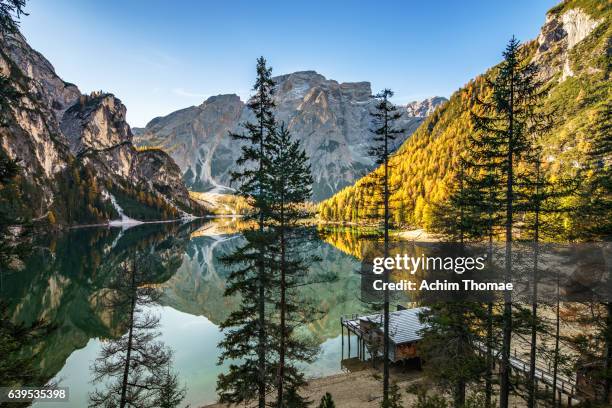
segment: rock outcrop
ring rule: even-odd
[[[373,168],[374,164],[368,154],[371,126],[369,112],[373,109],[372,90],[369,82],[342,83],[328,79],[314,71],[304,71],[275,77],[275,87],[276,117],[279,122],[284,122],[295,137],[300,140],[310,159],[314,178],[313,199],[317,201],[324,199],[354,181]],[[182,170],[185,183],[196,191],[222,191],[230,188],[230,173],[237,169],[235,162],[241,153],[240,144],[230,137],[229,132],[242,132],[241,124],[254,118],[238,95],[218,95],[210,98],[200,105],[177,111],[166,116],[153,119],[145,128],[136,130],[135,142],[140,145],[158,147],[169,153]],[[445,98],[432,98],[421,103],[415,102],[406,107],[399,125],[406,132],[396,140],[395,147],[399,146],[437,106],[444,102]]]
[[[64,171],[77,171],[84,166],[96,181],[88,194],[90,199],[88,211],[98,222],[103,215],[112,216],[112,211],[96,208],[96,203],[101,206],[110,205],[109,196],[111,187],[136,195],[140,192],[147,194],[140,204],[145,206],[154,200],[166,215],[177,214],[200,210],[199,206],[190,200],[178,167],[167,154],[160,151],[139,151],[132,143],[133,135],[126,121],[126,107],[114,95],[101,92],[83,96],[75,85],[64,82],[55,72],[53,66],[39,53],[31,49],[21,34],[0,36],[0,73],[8,79],[7,89],[14,89],[19,97],[12,101],[10,109],[2,112],[4,126],[0,128],[0,147],[9,157],[19,159],[30,191],[28,199],[33,201],[31,217],[39,217],[51,211],[59,212],[66,215],[62,221],[68,223],[83,222],[79,219],[71,219],[70,214],[77,213],[66,208],[58,208],[58,195],[67,193],[59,191],[58,181]],[[62,206],[67,206],[64,199]]]
[[[433,97],[420,101],[413,101],[406,105],[405,109],[409,117],[425,118],[432,114],[438,106],[439,106],[448,100],[442,97]]]
[[[534,61],[542,67],[542,73],[547,80],[561,70],[560,82],[569,77],[574,76],[574,71],[572,70],[569,53],[574,47],[583,40],[599,25],[605,20],[603,19],[596,19],[591,16],[580,8],[573,8],[561,13],[549,13],[537,39],[538,45]],[[556,63],[552,63],[554,59]]]

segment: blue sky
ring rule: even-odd
[[[507,41],[513,34],[523,41],[535,38],[545,18],[545,12],[558,2],[553,0],[475,1],[355,1],[243,1],[71,0],[29,0],[26,10],[31,14],[22,20],[22,31],[31,45],[49,59],[63,79],[79,86],[83,93],[101,89],[117,95],[127,106],[129,124],[141,127],[154,117],[200,103],[210,95],[235,92],[245,99],[253,83],[255,59],[261,54],[266,57],[277,75],[303,70],[314,70],[339,82],[370,81],[374,91],[388,87],[396,91],[395,103],[401,103],[436,95],[448,96],[472,78],[497,62]]]

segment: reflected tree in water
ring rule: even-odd
[[[158,303],[160,292],[150,283],[154,280],[147,267],[138,267],[135,260],[130,263],[124,262],[121,270],[117,273],[104,296],[104,305],[120,316],[128,331],[117,339],[106,340],[103,344],[99,355],[91,366],[94,384],[103,384],[104,388],[93,391],[90,395],[89,407],[143,407],[158,406],[154,402],[164,402],[165,406],[177,406],[185,396],[185,389],[179,385],[176,374],[171,371],[172,352],[164,343],[158,340],[160,334],[157,330],[160,324],[160,317],[149,309]]]

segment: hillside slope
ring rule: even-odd
[[[525,44],[523,49],[538,65],[541,77],[548,81],[551,90],[545,102],[547,108],[556,111],[557,121],[553,130],[545,141],[544,154],[553,172],[572,173],[585,158],[596,122],[609,115],[612,100],[610,80],[610,64],[612,52],[612,30],[610,26],[611,3],[586,0],[576,0],[562,3],[550,10],[538,39]],[[392,214],[395,224],[427,227],[431,220],[433,206],[448,197],[448,188],[454,178],[460,153],[465,150],[467,137],[474,128],[469,114],[477,96],[488,91],[485,78],[493,72],[489,71],[471,81],[452,95],[448,103],[436,110],[402,146],[391,159]],[[366,176],[319,205],[319,215],[325,221],[364,222],[370,214],[382,211],[375,205],[372,193],[367,186],[370,176]]]

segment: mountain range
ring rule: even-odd
[[[329,79],[314,71],[303,71],[274,77],[274,97],[276,105],[275,115],[278,122],[284,122],[294,137],[300,141],[310,160],[314,182],[313,187],[313,200],[318,201],[327,198],[373,169],[375,164],[368,152],[372,136],[370,113],[375,102],[369,82],[342,83]],[[196,191],[231,192],[231,172],[237,170],[235,163],[241,152],[240,143],[230,137],[229,132],[241,132],[243,123],[254,119],[246,104],[235,94],[212,96],[200,105],[186,108],[152,120],[143,128],[134,128],[135,142],[139,146],[160,148],[169,154],[181,168],[186,186]],[[436,108],[447,100],[441,97],[435,97],[400,107],[402,115],[396,126],[405,131],[395,140],[394,149],[400,146]]]

